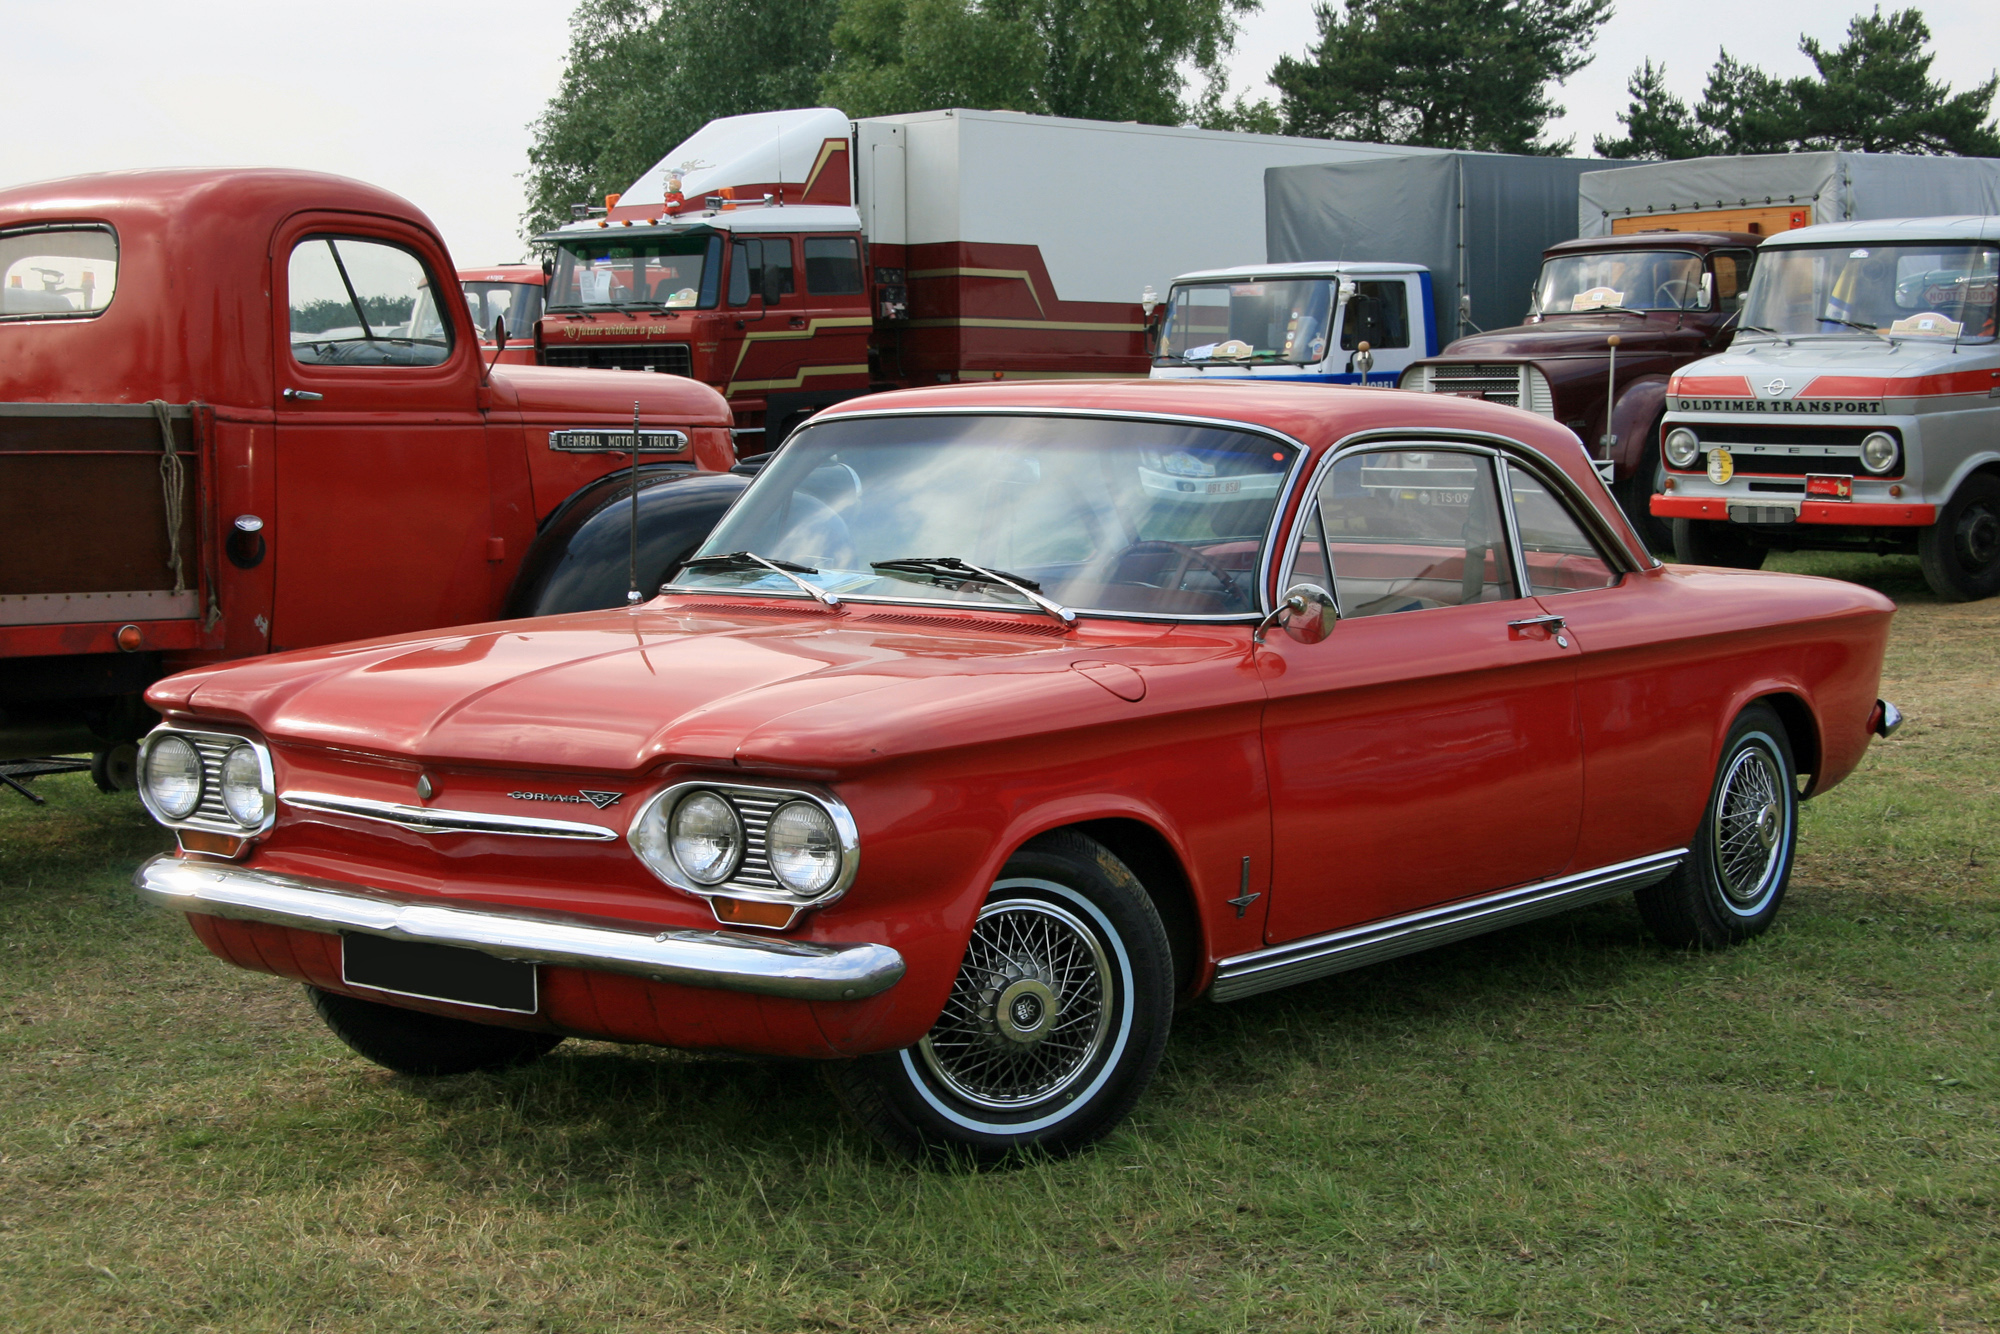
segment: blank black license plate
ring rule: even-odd
[[[533,963],[504,960],[473,950],[443,945],[395,940],[364,934],[343,935],[343,980],[349,984],[409,996],[527,1014],[538,1012],[537,969]]]

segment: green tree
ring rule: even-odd
[[[1573,141],[1548,142],[1542,136],[1548,122],[1564,113],[1550,98],[1550,88],[1587,66],[1595,33],[1611,14],[1611,0],[1345,0],[1341,9],[1324,0],[1314,6],[1321,39],[1302,58],[1280,57],[1269,78],[1279,91],[1284,128],[1290,133],[1445,148],[1545,154],[1567,153]]]
[[[531,234],[570,219],[570,205],[623,190],[678,143],[716,117],[816,104],[818,87],[831,62],[835,6],[820,0],[583,0],[572,17],[570,51],[558,92],[534,124],[529,157],[529,206],[523,222]]]
[[[1618,118],[1628,131],[1623,138],[1599,137],[1594,144],[1599,155],[1615,158],[1681,158],[1710,154],[1767,153],[1839,149],[1943,155],[2000,155],[2000,129],[1989,117],[2000,75],[1958,95],[1930,77],[1932,35],[1918,10],[1894,11],[1885,18],[1878,9],[1851,19],[1845,41],[1833,51],[1803,35],[1799,47],[1815,65],[1816,75],[1780,80],[1721,51],[1699,103],[1692,111],[1665,91],[1661,70],[1646,62],[1628,83],[1631,105]]]
[[[822,88],[823,100],[858,116],[893,114],[953,106],[1017,110],[1073,117],[1164,124],[1188,123],[1206,106],[1218,106],[1239,16],[1259,7],[1260,0],[843,0],[833,35],[835,63]],[[1206,78],[1204,98],[1192,105],[1185,98],[1191,71]]]

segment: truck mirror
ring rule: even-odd
[[[504,316],[496,316],[492,328],[492,340],[498,348],[504,350],[508,339],[508,330]]]
[[[1701,277],[1701,284],[1702,310],[1713,309],[1714,276],[1712,272],[1704,271]]]
[[[781,272],[777,266],[767,263],[761,268],[761,280],[760,295],[766,307],[775,306],[781,300]]]

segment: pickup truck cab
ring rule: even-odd
[[[1150,378],[1275,379],[1331,384],[1395,386],[1407,365],[1438,350],[1429,271],[1409,264],[1307,262],[1242,266],[1184,274],[1174,280],[1167,299]]]
[[[1666,526],[1650,516],[1648,504],[1662,476],[1657,445],[1669,378],[1683,366],[1728,346],[1754,269],[1760,235],[1733,232],[1662,231],[1568,241],[1548,248],[1524,324],[1457,339],[1437,359],[1420,362],[1403,375],[1402,388],[1484,399],[1520,407],[1557,420],[1577,434],[1608,479],[1628,517],[1653,549],[1666,550],[1672,538]]]
[[[1996,343],[1995,308],[2000,289],[2000,217],[1937,217],[1836,223],[1798,229],[1765,241],[1736,341],[1728,352],[1687,366],[1672,381],[1660,444],[1666,467],[1651,512],[1672,522],[1676,553],[1692,563],[1756,568],[1770,550],[1841,549],[1918,553],[1927,583],[1942,598],[1967,601],[2000,594],[2000,343]]]
[[[643,522],[640,583],[650,593],[675,557],[701,539],[739,488],[726,405],[713,390],[684,378],[607,376],[533,366],[490,366],[437,230],[409,201],[359,182],[296,170],[167,170],[79,177],[0,190],[0,760],[95,751],[101,783],[118,784],[121,753],[153,723],[140,692],[167,672],[225,659],[537,611],[624,599],[633,510]],[[618,502],[638,471],[646,503]],[[639,423],[645,468],[629,452]]]

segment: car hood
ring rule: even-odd
[[[978,617],[922,616],[921,629],[890,622],[881,614],[782,612],[763,620],[745,612],[677,608],[669,598],[642,607],[468,627],[419,639],[365,641],[192,671],[156,684],[148,698],[163,711],[244,719],[272,740],[425,760],[637,774],[664,762],[741,764],[831,773],[918,752],[1089,725],[1144,708],[1148,678],[1242,651],[1240,637],[1098,622],[1060,638],[1017,629],[981,629]]]
[[[1853,339],[1809,337],[1792,342],[1758,339],[1686,366],[1670,382],[1669,393],[1690,398],[1754,397],[1760,400],[1798,400],[1869,399],[1987,391],[2000,383],[2000,351],[1991,344],[1952,347],[1905,339],[1893,344],[1859,335]]]
[[[1683,339],[1701,332],[1697,329],[1640,317],[1609,315],[1601,316],[1550,318],[1543,322],[1487,331],[1455,340],[1430,362],[1525,360],[1563,356],[1605,356],[1608,335],[1619,334],[1622,352],[1642,348],[1678,335]]]

